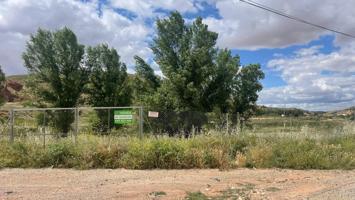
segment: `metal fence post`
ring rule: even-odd
[[[44,125],[43,130],[43,145],[45,149],[46,143],[46,111],[44,111],[43,120],[43,127]]]
[[[111,119],[111,110],[112,109],[108,108],[108,130],[107,130],[109,134],[111,131],[110,123]]]
[[[226,113],[226,133],[229,134],[229,113]]]
[[[240,134],[241,130],[241,121],[239,112],[237,112],[237,117],[236,115],[237,119],[237,134]]]
[[[79,109],[77,106],[75,109],[75,128],[74,143],[78,142],[77,141],[78,129],[79,129],[78,124],[79,126]]]
[[[143,119],[143,107],[140,107],[139,110],[139,129],[141,139],[143,136],[143,122],[144,124]]]
[[[11,143],[14,142],[14,111],[12,108],[10,111],[10,130],[9,134],[10,138],[9,139]]]

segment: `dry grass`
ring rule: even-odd
[[[0,149],[0,167],[57,167],[86,169],[97,168],[155,169],[153,168],[172,169],[205,168],[217,168],[224,169],[242,167],[248,167],[267,168],[272,167],[302,169],[355,169],[355,137],[354,124],[349,123],[336,134],[324,134],[318,137],[308,133],[306,128],[296,134],[256,134],[252,132],[235,135],[226,135],[216,132],[196,136],[188,139],[182,138],[161,136],[157,137],[146,137],[141,139],[134,137],[125,137],[80,135],[75,145],[71,138],[59,140],[53,140],[44,148],[40,140],[19,140],[12,144],[5,141],[1,142]]]

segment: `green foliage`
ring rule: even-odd
[[[191,24],[186,24],[179,12],[172,12],[168,19],[157,19],[157,35],[154,39],[152,46],[155,61],[159,66],[164,76],[161,86],[156,90],[155,95],[145,99],[150,107],[161,112],[170,110],[179,112],[190,111],[196,111],[205,113],[218,110],[222,113],[240,113],[244,120],[247,120],[255,110],[258,97],[257,93],[261,91],[262,87],[260,80],[264,78],[264,74],[259,65],[248,65],[241,68],[239,56],[233,56],[230,50],[216,48],[216,42],[219,34],[208,30],[208,26],[202,23],[202,18],[198,18]],[[150,69],[140,60],[138,60],[142,69]],[[200,129],[198,122],[191,121],[190,123]],[[148,77],[154,77],[151,70],[140,70],[150,72]],[[189,131],[193,128],[183,124]],[[198,118],[193,116],[191,119]]]
[[[305,110],[294,108],[276,108],[263,106],[259,106],[256,110],[256,115],[259,116],[280,116],[282,115],[294,117],[299,117],[303,116],[307,113],[310,114],[310,112]]]
[[[169,137],[147,138],[140,139],[132,137],[114,137],[80,136],[77,143],[73,144],[70,139],[64,139],[48,143],[45,149],[41,143],[18,141],[12,144],[5,142],[0,142],[0,167],[61,167],[86,169],[93,168],[116,168],[139,169],[153,169],[157,168],[166,169],[214,168],[226,169],[240,167],[274,168],[272,167],[299,169],[355,169],[355,139],[353,135],[340,137],[336,136],[319,139],[297,139],[290,137],[282,137],[276,136],[259,138],[252,136],[227,136],[215,135],[205,136],[200,135],[189,139]]]
[[[75,34],[67,28],[64,28],[54,32],[39,29],[35,35],[31,35],[30,39],[27,43],[26,50],[23,54],[23,58],[26,66],[31,76],[31,80],[29,86],[33,92],[38,98],[39,104],[56,107],[75,107],[77,104],[83,89],[83,85],[86,84],[89,71],[89,68],[83,66],[81,62],[84,54],[84,46],[78,43]],[[68,111],[66,112],[61,112],[53,117],[57,129],[63,133],[62,136],[66,136],[74,119],[72,112]]]
[[[231,51],[226,49],[224,49],[219,51],[216,58],[214,62],[215,62],[214,76],[211,76],[212,79],[204,96],[207,100],[207,105],[203,106],[209,106],[209,112],[214,107],[218,109],[223,113],[226,113],[230,111],[231,103],[231,96],[232,92],[236,90],[235,86],[236,77],[240,68],[240,60],[239,56],[232,56]]]
[[[115,49],[109,49],[107,45],[103,44],[95,47],[87,47],[87,57],[85,63],[85,65],[91,69],[87,93],[89,94],[88,100],[89,104],[96,107],[115,106],[126,106],[130,104],[130,91],[127,85],[127,78],[126,65],[120,61],[120,57]]]
[[[87,56],[84,64],[91,70],[89,77],[89,82],[87,86],[88,102],[91,105],[95,107],[103,107],[126,106],[130,105],[131,99],[131,91],[128,82],[126,67],[124,63],[120,61],[120,57],[115,49],[109,49],[107,45],[103,44],[94,47],[87,47]],[[103,132],[107,131],[107,128],[111,128],[114,124],[110,124],[111,127],[107,127],[108,118],[113,119],[113,110],[110,114],[105,110],[98,110],[97,113],[100,122],[95,125],[95,128]]]
[[[249,117],[250,113],[255,110],[255,104],[258,98],[257,93],[263,88],[259,81],[264,78],[264,74],[261,70],[259,65],[249,65],[242,67],[239,71],[240,65],[240,61],[239,56],[232,56],[231,51],[227,49],[219,50],[216,48],[217,34],[208,30],[208,26],[203,23],[201,18],[197,18],[191,25],[186,24],[181,15],[177,12],[173,12],[168,19],[159,19],[157,22],[157,35],[152,45],[152,49],[157,63],[166,79],[162,83],[162,89],[158,91],[156,95],[153,99],[156,104],[165,102],[169,102],[167,106],[179,111],[189,110],[205,112],[210,112],[216,107],[223,112],[241,113],[245,118]]]
[[[197,18],[192,25],[186,25],[181,15],[177,12],[173,12],[168,19],[161,19],[157,21],[157,35],[152,45],[152,49],[155,56],[155,60],[159,66],[167,80],[162,83],[169,96],[175,99],[178,104],[175,109],[182,110],[189,110],[204,111],[208,109],[203,106],[208,104],[204,97],[207,87],[210,83],[210,79],[206,78],[214,75],[213,71],[214,67],[213,60],[215,54],[217,50],[214,48],[217,38],[217,34],[208,30],[207,25],[202,23],[202,18]]]
[[[136,64],[135,68],[136,72],[136,73],[134,77],[131,82],[133,83],[131,83],[133,90],[134,103],[137,105],[149,105],[148,102],[150,101],[150,97],[155,93],[160,86],[161,82],[160,78],[154,74],[154,70],[141,58],[138,56],[134,57]]]
[[[83,102],[81,98],[86,99],[88,104],[96,107],[119,106],[128,106],[134,103],[162,112],[174,111],[178,113],[176,121],[180,127],[172,127],[170,132],[183,131],[188,137],[194,128],[200,132],[207,121],[206,113],[214,112],[221,113],[240,113],[244,120],[248,119],[255,110],[259,92],[262,88],[260,81],[265,77],[258,64],[240,67],[240,59],[238,55],[233,56],[229,49],[218,49],[216,45],[218,34],[209,30],[200,17],[196,18],[191,24],[185,22],[181,14],[173,11],[168,18],[157,20],[157,35],[153,40],[151,47],[155,60],[163,74],[163,78],[156,76],[152,68],[141,58],[135,55],[136,67],[136,74],[129,77],[126,71],[126,65],[122,62],[116,50],[105,44],[87,48],[84,56],[84,46],[79,44],[75,35],[70,29],[64,28],[54,32],[39,29],[36,34],[32,35],[23,54],[23,58],[30,74],[28,86],[35,95],[35,102],[26,105],[45,107],[74,107]],[[74,111],[63,111],[48,115],[48,120],[61,132],[63,137],[67,136],[74,119]],[[108,125],[108,118],[113,118],[113,113],[107,113],[103,111],[97,111],[98,120],[94,128],[104,133],[114,125]],[[186,111],[201,113],[194,115]],[[153,124],[156,128],[160,124]]]
[[[5,80],[5,75],[2,70],[1,65],[0,68],[0,106],[4,104],[5,100],[3,96],[2,95],[3,93],[2,92],[5,86],[5,82],[6,78]]]
[[[136,68],[135,66],[136,72],[136,76],[147,81],[150,87],[154,89],[158,88],[160,85],[160,81],[159,77],[154,74],[154,70],[141,58],[139,56],[135,56],[134,58],[136,62]]]
[[[259,81],[264,78],[264,74],[261,69],[259,64],[253,64],[242,67],[239,73],[235,77],[232,95],[232,113],[240,113],[244,120],[248,119],[253,113],[256,109],[256,102],[258,98],[258,92],[262,91],[262,86]]]
[[[151,192],[150,195],[154,197],[165,196],[166,194],[166,192],[162,191],[153,191],[155,192]]]
[[[75,153],[75,147],[73,143],[67,142],[62,142],[58,143],[54,143],[49,145],[45,155],[47,163],[46,164],[50,166],[59,167],[73,167],[72,162],[73,157],[74,159]]]
[[[207,200],[211,198],[208,197],[204,194],[200,192],[189,192],[185,198],[185,200]]]
[[[248,183],[250,184],[242,185],[241,187],[237,188],[230,188],[224,191],[220,191],[220,194],[218,195],[208,196],[199,191],[200,192],[188,192],[186,198],[185,196],[185,200],[216,200],[235,199],[243,199],[247,200],[251,199],[250,194],[253,189],[254,189],[255,186],[256,185]],[[279,188],[272,188],[269,190],[276,190]]]

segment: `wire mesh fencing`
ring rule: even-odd
[[[142,107],[83,107],[78,109],[78,134],[85,134],[108,135],[131,136],[143,136],[143,116]]]
[[[0,140],[5,140],[9,138],[10,137],[9,134],[9,119],[10,121],[9,115],[9,111],[7,110],[0,110]]]
[[[76,113],[75,108],[25,108],[21,109],[14,109],[10,110],[9,115],[9,121],[8,125],[9,139],[12,142],[18,140],[31,140],[42,143],[45,146],[47,142],[54,139],[58,139],[62,137],[71,138],[75,141],[76,133],[76,127],[77,121],[75,113]]]
[[[9,111],[0,111],[0,121],[1,125],[0,130],[1,132],[0,139],[7,139],[11,141],[19,140],[23,139],[28,140],[33,140],[37,142],[42,142],[44,146],[51,140],[56,140],[62,138],[72,138],[74,142],[79,134],[87,134],[106,135],[110,134],[123,135],[134,135],[143,136],[143,112],[141,107],[78,107],[76,108],[31,108],[13,109]]]
[[[144,108],[139,106],[137,107],[88,107],[66,108],[30,108],[14,109],[7,111],[0,111],[0,140],[8,140],[13,141],[22,139],[33,140],[43,143],[44,147],[49,141],[64,138],[71,138],[75,142],[78,135],[87,134],[92,134],[100,136],[110,135],[115,136],[126,136],[163,135],[172,136],[189,137],[200,134],[222,134],[235,135],[248,133],[264,137],[271,135],[275,135],[297,137],[313,137],[334,136],[348,134],[355,134],[355,127],[354,116],[324,115],[312,115],[290,116],[279,115],[257,116],[247,118],[238,113],[203,112],[197,111],[178,111],[162,109]]]
[[[241,118],[239,114],[234,115],[234,116],[227,113],[208,113],[197,111],[181,111],[165,110],[153,109],[145,108],[144,123],[145,124],[144,129],[148,134],[157,135],[163,135],[176,136],[178,135],[187,137],[202,133],[207,134],[211,132],[217,132],[221,134],[238,134],[241,130]]]

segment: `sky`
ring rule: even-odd
[[[122,59],[128,66],[128,72],[134,73],[133,55],[138,55],[150,62],[158,75],[162,73],[153,61],[153,55],[149,47],[155,34],[155,19],[167,17],[170,11],[178,10],[188,23],[200,15],[211,30],[217,32],[219,36],[217,44],[219,48],[230,48],[234,54],[240,54],[242,65],[259,62],[266,76],[262,83],[264,88],[259,94],[258,104],[279,107],[293,107],[311,110],[321,110],[325,111],[342,109],[355,105],[355,39],[347,37],[291,20],[251,6],[237,0],[81,0],[0,0],[0,64],[7,75],[27,74],[21,56],[30,37],[40,27],[45,29],[56,30],[66,26],[72,29],[76,34],[80,43],[87,45],[96,45],[100,43],[107,43],[112,47],[116,48]],[[353,9],[355,5],[355,0],[299,0],[295,1],[273,0],[253,0],[267,6],[318,24],[347,33],[355,35],[355,13]]]

